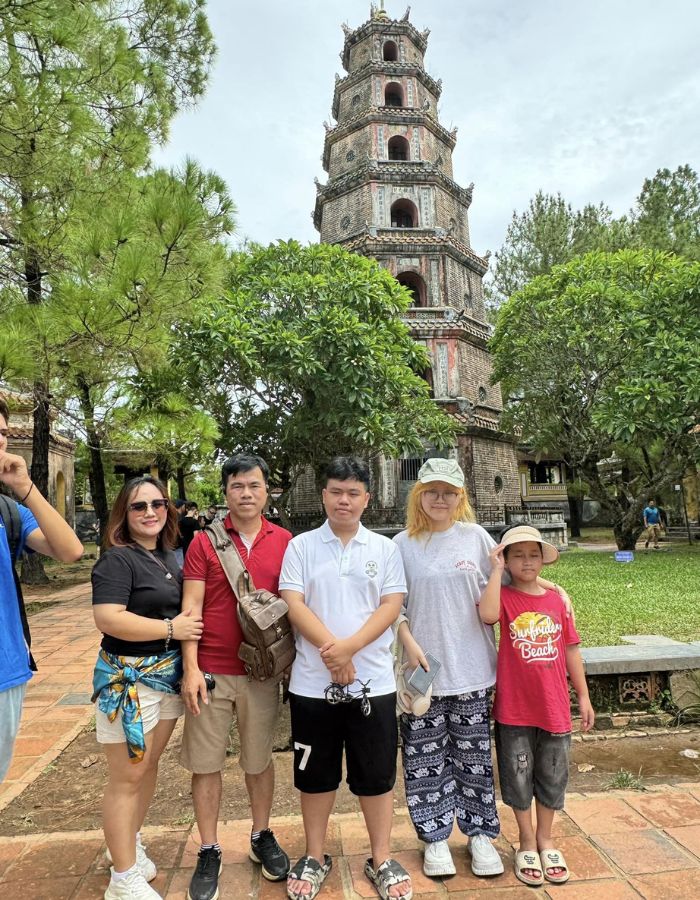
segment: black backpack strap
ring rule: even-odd
[[[29,650],[30,668],[33,672],[37,670],[36,663],[31,652],[31,635],[22,594],[21,585],[16,567],[18,561],[22,530],[22,520],[17,504],[5,495],[0,494],[0,517],[4,524],[10,550],[13,575],[18,603],[19,612],[25,641]]]

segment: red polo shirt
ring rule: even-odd
[[[188,549],[183,570],[184,580],[205,581],[203,616],[204,631],[198,647],[198,663],[201,670],[215,674],[230,675],[245,675],[244,665],[238,657],[238,650],[242,637],[236,611],[236,597],[207,535],[203,531],[196,533]],[[277,594],[280,571],[285,550],[292,537],[290,532],[269,522],[262,516],[262,528],[256,537],[249,555],[228,514],[223,523],[236,546],[256,588],[265,589]]]

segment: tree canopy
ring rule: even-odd
[[[611,519],[620,547],[632,547],[641,529],[641,512],[647,499],[680,478],[690,461],[700,459],[700,446],[693,430],[700,420],[700,361],[697,336],[700,332],[700,264],[659,252],[626,250],[611,254],[590,253],[531,281],[501,306],[491,346],[494,356],[494,380],[499,381],[507,401],[506,422],[535,450],[560,457],[583,474],[591,497],[599,501]]]
[[[201,309],[199,319],[183,333],[176,365],[186,381],[196,386],[220,425],[222,449],[228,452],[250,447],[265,456],[283,487],[290,487],[294,473],[308,465],[315,467],[334,453],[385,454],[396,456],[421,449],[424,441],[443,446],[451,443],[452,423],[430,399],[427,383],[417,374],[429,365],[425,349],[413,341],[400,315],[411,303],[407,290],[374,261],[328,245],[303,246],[293,241],[232,254],[225,295]]]

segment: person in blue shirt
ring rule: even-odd
[[[19,602],[13,574],[13,562],[5,526],[0,518],[0,783],[4,780],[10,766],[16,735],[19,728],[22,704],[27,683],[32,675],[19,609]],[[39,552],[62,561],[71,562],[79,559],[83,551],[82,545],[74,532],[57,511],[52,508],[31,480],[25,460],[21,457],[7,452],[9,410],[6,401],[0,396],[0,482],[11,489],[21,501],[18,505],[21,523],[20,552],[27,550]]]
[[[653,539],[653,545],[654,549],[659,549],[659,538],[661,527],[661,521],[660,512],[652,498],[648,503],[643,512],[644,526],[646,530],[645,549],[648,549],[650,539]]]

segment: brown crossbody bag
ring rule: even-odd
[[[256,589],[250,576],[234,543],[228,534],[221,520],[216,520],[204,528],[237,599],[237,615],[243,636],[237,655],[243,662],[249,680],[280,680],[288,673],[295,656],[294,634],[288,617],[288,606],[282,598],[264,589]]]

